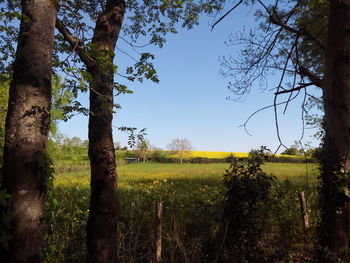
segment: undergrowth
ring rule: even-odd
[[[153,238],[154,204],[159,201],[163,201],[163,262],[173,263],[184,262],[192,263],[207,262],[219,262],[223,238],[222,229],[222,223],[223,203],[225,190],[222,176],[228,164],[188,164],[184,165],[168,164],[138,164],[119,167],[119,186],[120,208],[118,231],[118,262],[149,262],[153,254]],[[46,209],[51,213],[47,215],[46,224],[45,249],[46,262],[86,262],[85,231],[89,205],[89,180],[88,171],[80,171],[56,175],[55,187],[50,190]],[[304,183],[296,165],[293,174],[290,170],[288,176],[277,175],[277,178],[283,177],[283,179],[272,182],[269,205],[265,207],[268,233],[260,239],[263,252],[273,258],[286,261],[294,256],[305,252],[302,233],[299,204],[297,198],[297,192],[304,189]],[[310,187],[307,193],[311,207],[317,202],[314,187]],[[310,222],[316,222],[318,214],[314,212]]]

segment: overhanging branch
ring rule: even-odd
[[[228,15],[234,10],[242,3],[243,3],[243,0],[240,0],[239,2],[228,11],[222,16],[212,25],[211,30],[211,32],[218,23],[219,23]]]
[[[295,91],[298,91],[307,87],[310,86],[314,85],[314,83],[304,83],[306,84],[302,84],[299,86],[294,88],[282,90],[282,91],[275,92],[275,95],[278,95],[287,93],[291,93]]]
[[[270,14],[270,22],[273,23],[273,24],[281,27],[287,31],[298,35],[307,37],[315,43],[321,50],[325,50],[325,46],[315,37],[307,30],[302,28],[300,29],[296,29],[286,24],[277,16],[276,12],[272,13],[274,14]]]
[[[88,66],[92,64],[92,59],[88,57],[82,40],[74,36],[69,30],[63,23],[61,20],[57,19],[56,18],[56,22],[55,26],[60,33],[61,33],[64,38],[64,39],[71,47],[73,52],[76,52],[79,57],[86,66]]]
[[[310,79],[312,83],[316,86],[320,87],[321,89],[322,85],[322,79],[315,74],[310,71],[310,70],[303,66],[300,66],[298,70],[300,75],[303,76],[305,76]]]

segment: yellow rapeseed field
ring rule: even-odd
[[[237,157],[248,157],[248,153],[232,152],[224,152],[206,151],[192,151],[191,154],[192,157],[196,157],[213,158],[224,158],[228,157],[232,154]]]
[[[188,151],[184,156],[184,158],[191,158],[200,157],[212,159],[223,159],[230,156],[230,155],[234,155],[236,157],[240,158],[244,157],[248,157],[248,153],[236,152],[226,152],[206,151]],[[277,154],[274,156],[279,157],[284,157],[300,159],[304,159],[304,156],[284,155]],[[177,158],[178,158],[178,154],[173,154],[172,157]]]

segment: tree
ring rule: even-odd
[[[121,150],[122,146],[121,148],[121,143],[117,141],[114,141],[114,146],[115,150]]]
[[[143,160],[143,162],[146,162],[147,157],[151,148],[150,142],[146,139],[142,139],[144,140],[138,140],[138,141],[136,145],[136,149]]]
[[[301,155],[303,151],[302,152],[302,148],[301,150],[299,146],[300,145],[296,140],[293,145],[292,145],[288,148],[282,152],[281,151],[281,155]]]
[[[22,14],[15,61],[13,65],[13,76],[10,87],[8,110],[6,121],[4,151],[3,180],[1,187],[11,195],[9,207],[13,217],[12,228],[12,238],[9,244],[9,252],[1,257],[4,262],[42,262],[43,205],[46,181],[50,173],[46,149],[50,124],[52,57],[54,38],[54,31],[57,8],[55,1],[42,1],[22,0]]]
[[[168,145],[167,148],[170,150],[175,152],[177,157],[180,158],[180,162],[181,164],[183,163],[183,159],[191,154],[192,146],[189,139],[185,138],[175,138],[177,139],[173,139]]]
[[[91,169],[91,189],[90,210],[87,228],[87,245],[91,262],[114,262],[116,257],[117,204],[116,181],[115,153],[112,135],[113,84],[113,73],[112,62],[114,57],[113,53],[124,17],[125,9],[125,3],[122,1],[107,1],[105,9],[100,15],[97,20],[93,38],[91,43],[99,52],[89,60],[85,60],[88,71],[91,75],[90,89],[94,91],[90,93],[89,134],[89,154]],[[98,62],[98,58],[99,54],[103,54],[109,65],[104,65]]]
[[[321,167],[321,196],[320,200],[321,208],[321,243],[322,247],[332,252],[336,258],[340,258],[341,262],[350,262],[350,231],[348,224],[350,217],[350,197],[349,193],[350,159],[350,86],[349,82],[350,66],[350,52],[348,48],[350,44],[350,34],[348,29],[350,25],[350,1],[346,1],[329,1],[330,10],[329,13],[329,21],[328,40],[326,52],[325,78],[323,88],[325,116],[325,136],[323,146],[323,153]],[[334,262],[325,257],[324,262]]]

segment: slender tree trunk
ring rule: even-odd
[[[157,202],[155,208],[156,206],[155,215],[154,234],[155,244],[154,263],[161,263],[162,259],[162,221],[163,214],[162,216],[163,210],[163,206],[162,202]]]
[[[322,183],[321,194],[321,246],[334,256],[340,258],[342,262],[350,262],[349,250],[350,240],[350,202],[349,198],[350,152],[350,39],[350,0],[334,0],[330,1],[328,47],[326,53],[326,66],[324,86],[325,130],[324,153],[321,172]],[[327,258],[323,262],[331,262],[336,259]]]
[[[47,175],[46,150],[50,121],[51,95],[51,68],[56,10],[55,1],[45,0],[22,0],[22,8],[23,18],[21,22],[13,78],[10,88],[9,105],[6,123],[6,130],[4,150],[4,178],[2,186],[11,196],[9,206],[13,216],[12,238],[9,251],[5,258],[1,257],[1,262],[42,262],[43,209],[44,191]]]
[[[92,55],[96,54],[94,58],[95,63],[88,65],[88,70],[92,77],[90,93],[90,109],[91,113],[89,119],[89,156],[91,164],[91,191],[90,210],[87,228],[87,244],[90,262],[115,262],[116,258],[117,211],[118,205],[116,186],[117,181],[114,146],[112,135],[113,84],[114,83],[113,56],[116,43],[123,21],[125,10],[125,5],[124,1],[112,0],[108,0],[105,9],[98,18],[94,32],[92,43]]]

